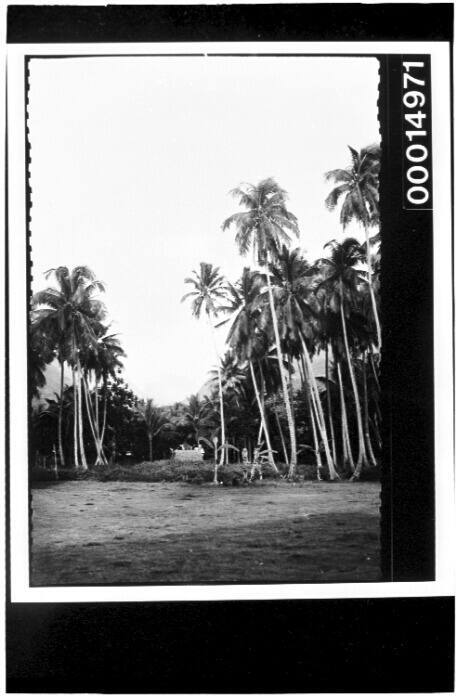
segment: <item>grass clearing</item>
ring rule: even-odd
[[[32,585],[138,584],[281,583],[379,581],[379,530],[380,484],[375,482],[347,483],[330,483],[263,481],[250,486],[231,488],[180,483],[106,482],[88,481],[38,482],[33,489]]]

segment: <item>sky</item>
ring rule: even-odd
[[[344,239],[337,212],[329,213],[323,204],[331,186],[323,179],[326,170],[349,166],[348,144],[358,149],[380,140],[377,115],[378,63],[375,58],[317,57],[292,58],[180,57],[101,57],[65,59],[32,59],[30,70],[29,119],[31,154],[33,290],[45,287],[44,271],[57,266],[88,265],[106,286],[104,297],[112,324],[127,354],[124,374],[128,383],[140,397],[151,397],[160,405],[183,400],[200,389],[217,361],[207,322],[193,318],[188,304],[179,301],[190,288],[183,283],[202,260],[218,266],[233,283],[246,265],[253,265],[252,257],[241,258],[234,243],[234,231],[221,232],[223,220],[240,209],[229,192],[242,182],[256,183],[271,175],[289,194],[288,208],[297,216],[300,229],[299,245],[311,260],[323,255],[323,245],[331,239]],[[363,232],[355,225],[345,232],[363,240]],[[219,351],[223,350],[224,330],[218,330]]]

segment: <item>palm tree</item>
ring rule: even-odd
[[[218,384],[219,370],[221,377],[222,388],[224,395],[230,393],[237,396],[246,380],[246,374],[240,363],[238,362],[237,357],[231,349],[228,349],[221,358],[220,364],[220,368],[218,367],[209,371],[211,385]]]
[[[284,245],[275,263],[270,265],[276,311],[281,321],[282,340],[293,346],[300,342],[305,362],[305,377],[310,383],[311,404],[315,407],[316,421],[324,447],[331,480],[339,479],[330,449],[323,410],[320,395],[312,366],[308,342],[312,342],[314,334],[312,326],[316,319],[318,312],[314,291],[316,283],[311,267],[298,248],[290,252]]]
[[[149,461],[152,462],[153,458],[153,453],[152,448],[154,438],[160,434],[162,430],[171,425],[164,413],[156,406],[154,404],[152,399],[149,399],[145,402],[140,400],[137,407],[139,415],[140,415],[146,426],[149,444]]]
[[[369,228],[379,223],[379,177],[381,150],[379,145],[375,144],[364,148],[359,152],[349,146],[352,161],[350,166],[344,169],[331,170],[325,174],[326,180],[334,182],[337,186],[330,192],[325,201],[325,205],[330,211],[334,210],[340,200],[343,200],[340,215],[340,220],[344,230],[353,219],[363,226],[365,236],[366,252],[366,259],[368,270],[368,281],[371,299],[376,326],[378,347],[381,348],[381,331],[372,281],[372,265],[369,232]]]
[[[31,388],[32,396],[38,398],[40,395],[39,388],[43,388],[46,383],[45,369],[47,364],[51,363],[55,356],[55,351],[53,337],[44,332],[42,327],[37,324],[32,322],[30,329],[30,335],[28,357],[28,367],[29,381]]]
[[[81,393],[81,369],[80,354],[87,346],[96,342],[95,326],[103,320],[106,311],[102,302],[93,296],[104,289],[103,284],[96,280],[94,273],[86,266],[75,267],[71,272],[67,267],[62,266],[46,272],[45,277],[54,276],[58,287],[49,287],[33,295],[32,324],[54,338],[58,359],[61,366],[61,397],[63,390],[64,361],[68,362],[72,369],[74,392],[74,462],[76,467],[88,468],[84,450]],[[62,411],[59,415],[59,453],[62,461],[63,457],[62,438]]]
[[[103,445],[106,427],[108,387],[108,381],[110,378],[114,379],[121,371],[123,367],[122,360],[126,355],[116,334],[103,334],[97,339],[95,370],[95,423],[99,426],[99,414],[98,385],[102,383],[103,401],[103,413],[101,429],[99,440],[100,460],[97,458],[97,464],[104,459]]]
[[[185,407],[183,416],[185,421],[185,424],[190,426],[195,435],[195,439],[198,445],[201,436],[203,436],[203,430],[214,426],[211,420],[211,417],[207,401],[201,400],[197,393],[189,397],[187,404]]]
[[[219,312],[219,304],[226,299],[226,283],[224,278],[220,273],[219,267],[214,267],[211,263],[200,262],[200,272],[193,271],[193,277],[186,278],[184,282],[193,285],[193,290],[184,295],[180,302],[182,302],[188,298],[193,298],[191,305],[192,313],[196,318],[200,318],[203,310],[211,329],[215,351],[218,363],[218,379],[222,445],[226,443],[225,429],[223,395],[220,365],[220,358],[216,343],[215,330],[213,321],[217,316]],[[225,449],[221,448],[220,465],[223,465],[225,460]],[[215,468],[214,482],[217,483],[217,462]]]
[[[260,362],[265,356],[267,347],[265,335],[259,329],[258,321],[260,312],[258,306],[259,292],[261,288],[261,279],[259,274],[245,267],[239,281],[234,285],[228,283],[229,297],[229,304],[222,309],[231,314],[229,319],[231,323],[226,341],[235,351],[241,363],[248,362],[250,374],[260,415],[261,427],[259,438],[262,428],[264,433],[267,446],[269,463],[277,473],[277,468],[274,460],[269,431],[267,424],[263,395],[263,388],[261,397],[255,373],[254,362]]]
[[[362,468],[368,464],[365,446],[361,407],[359,395],[349,344],[346,318],[350,316],[352,310],[358,299],[359,289],[364,280],[361,274],[355,267],[364,257],[363,251],[357,240],[353,238],[347,238],[341,244],[334,240],[326,245],[330,250],[330,257],[319,260],[319,266],[324,272],[324,279],[320,285],[325,288],[330,297],[328,306],[335,312],[339,312],[347,363],[354,396],[359,444],[359,452],[355,470],[351,480],[359,479]]]
[[[266,273],[267,287],[275,340],[277,357],[280,373],[290,436],[291,451],[290,464],[293,472],[297,462],[297,446],[295,429],[286,373],[284,369],[281,348],[278,321],[275,310],[271,281],[266,266],[276,259],[281,246],[290,242],[290,233],[299,236],[297,219],[286,207],[287,194],[272,177],[261,181],[257,186],[248,184],[235,188],[231,193],[246,210],[234,214],[225,220],[222,226],[223,231],[234,225],[236,232],[235,240],[242,256],[252,248],[255,261]]]

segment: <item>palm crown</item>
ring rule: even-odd
[[[223,324],[230,321],[230,326],[226,341],[235,351],[241,361],[250,360],[255,356],[263,356],[267,348],[267,336],[259,329],[259,320],[261,312],[259,301],[259,294],[261,293],[262,279],[260,274],[245,267],[241,277],[235,285],[228,284],[229,297],[228,302],[222,309],[231,315]]]
[[[362,149],[359,153],[349,145],[352,162],[350,166],[344,169],[337,169],[329,171],[325,175],[326,180],[334,182],[337,186],[330,192],[325,201],[326,206],[330,211],[334,210],[340,200],[343,199],[340,215],[340,221],[344,230],[353,219],[359,222],[365,227],[379,223],[379,203],[378,180],[380,165],[380,146],[375,144]]]
[[[224,221],[222,227],[224,231],[235,224],[236,229],[236,235],[235,239],[241,254],[245,255],[252,247],[256,261],[263,267],[267,261],[268,257],[275,257],[283,244],[289,244],[291,239],[289,233],[298,236],[298,224],[295,215],[286,209],[287,193],[276,182],[273,178],[264,179],[256,186],[249,184],[241,185],[230,192],[238,201],[239,205],[247,209],[246,211],[235,213]]]
[[[224,278],[220,273],[219,267],[214,267],[211,263],[200,262],[200,272],[193,270],[193,277],[187,277],[184,282],[193,285],[194,289],[183,296],[181,302],[190,297],[193,298],[191,305],[193,316],[199,318],[203,309],[209,315],[215,316],[219,313],[218,302],[226,298],[226,287]]]
[[[87,267],[76,267],[70,272],[66,266],[49,270],[46,274],[46,278],[53,274],[59,287],[49,287],[33,295],[32,330],[40,328],[55,339],[60,360],[66,360],[73,364],[76,360],[75,351],[85,345],[97,345],[97,330],[106,314],[105,305],[99,300],[94,298],[94,294],[105,289],[103,284],[95,279],[93,272]]]

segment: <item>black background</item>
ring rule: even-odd
[[[9,692],[282,692],[324,692],[452,691],[454,609],[452,598],[424,599],[360,599],[264,602],[109,604],[7,604],[7,671]],[[381,185],[383,366],[382,373],[384,442],[382,522],[383,578],[408,581],[434,578],[433,442],[433,329],[432,214],[401,209],[401,120],[394,118],[400,107],[399,58],[382,57],[380,70],[381,86],[379,110],[382,129],[383,156]],[[452,5],[396,5],[328,5],[51,7],[15,6],[8,7],[8,42],[173,41],[452,40]]]

